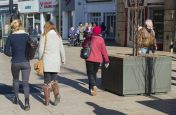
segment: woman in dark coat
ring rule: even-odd
[[[8,36],[4,51],[5,55],[12,57],[11,62],[11,70],[13,78],[13,87],[15,95],[13,102],[14,104],[18,104],[19,102],[19,95],[18,97],[19,89],[19,79],[20,71],[22,74],[22,80],[24,93],[25,99],[25,110],[29,110],[30,109],[29,100],[29,77],[31,69],[30,63],[26,55],[27,53],[27,41],[29,40],[29,36],[24,30],[22,27],[22,23],[21,20],[17,19],[16,18],[13,22],[12,20],[11,26],[12,34]]]

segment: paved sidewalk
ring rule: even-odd
[[[42,88],[43,78],[37,76],[32,68],[30,79],[31,96],[30,97],[31,110],[27,112],[23,110],[24,105],[24,98],[22,93],[20,93],[20,100],[23,102],[19,105],[21,106],[12,104],[11,99],[13,96],[13,94],[11,86],[12,82],[12,78],[10,70],[10,59],[1,53],[0,54],[0,110],[0,115],[127,115],[125,114],[132,115],[176,115],[176,85],[174,85],[176,74],[176,63],[174,60],[172,65],[173,71],[172,73],[173,79],[172,81],[173,83],[171,91],[166,94],[161,94],[153,95],[149,97],[141,95],[119,96],[115,94],[105,91],[101,89],[101,75],[99,70],[98,77],[98,85],[99,87],[97,96],[93,97],[88,94],[88,88],[85,64],[84,62],[79,56],[80,47],[71,47],[65,46],[67,60],[66,61],[66,65],[62,66],[61,73],[58,78],[60,88],[61,100],[60,104],[57,106],[50,105],[47,107],[43,105],[43,95]],[[117,47],[109,46],[108,48],[109,54],[113,54],[126,55],[131,54],[132,50],[131,48]],[[169,53],[157,52],[157,54],[162,55],[167,55],[171,56],[176,57],[175,55]],[[31,61],[31,65],[33,68],[33,64],[36,60]],[[51,94],[51,99],[54,99],[52,92]]]

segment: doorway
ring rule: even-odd
[[[107,13],[104,13],[104,20],[106,28],[105,37],[107,39],[115,39],[116,25],[116,19],[115,12],[111,12]]]
[[[164,34],[164,9],[162,8],[150,8],[150,17],[153,21],[153,22],[155,33],[156,41],[157,39],[158,50],[163,50],[163,46]]]

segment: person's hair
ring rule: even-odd
[[[55,24],[50,21],[49,21],[45,23],[44,27],[44,31],[43,36],[45,36],[50,30],[54,30],[58,35],[59,36],[60,36],[57,30],[55,25],[53,25]]]
[[[97,22],[93,22],[93,26],[94,25],[98,26],[98,23]]]
[[[149,29],[153,28],[153,23],[151,19],[147,19],[145,22],[145,26]]]
[[[20,19],[15,19],[15,21],[14,19],[10,25],[12,31],[14,32],[19,30],[22,29],[22,23]]]

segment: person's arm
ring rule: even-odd
[[[158,49],[157,46],[156,38],[154,36],[154,45],[156,51]]]
[[[46,38],[42,35],[40,39],[39,46],[39,58],[40,60],[43,54],[45,41]]]
[[[64,65],[66,60],[65,56],[65,52],[63,44],[62,39],[63,38],[59,37],[60,41],[60,51],[61,61]]]
[[[11,42],[10,37],[8,37],[5,45],[4,54],[10,57],[12,56],[11,46]]]
[[[152,28],[151,30],[151,34],[154,39],[153,40],[154,45],[153,43],[154,49],[152,50],[157,50],[157,44],[156,39],[155,32]]]
[[[104,38],[101,46],[101,52],[104,58],[105,63],[109,63],[108,53],[106,47],[104,40]]]

